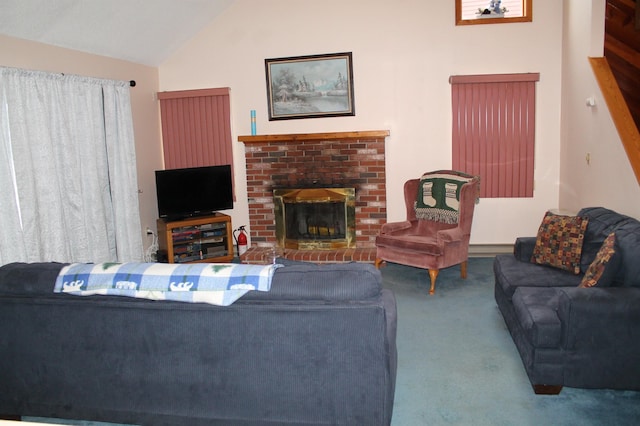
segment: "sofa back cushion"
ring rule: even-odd
[[[54,286],[59,272],[66,264],[53,262],[39,263],[25,263],[18,262],[6,264],[0,267],[0,295],[44,295],[49,296],[53,295]]]
[[[616,231],[616,244],[621,256],[621,261],[613,285],[628,287],[640,287],[640,222],[634,220],[621,225]]]
[[[257,300],[305,300],[338,301],[369,299],[380,295],[382,287],[382,280],[380,272],[371,264],[357,263],[315,264],[287,262],[284,267],[276,269],[274,274],[269,292],[249,292],[238,301]]]
[[[628,223],[638,222],[634,219],[609,209],[601,207],[588,207],[580,210],[577,215],[588,218],[589,222],[585,232],[580,265],[581,272],[585,273],[594,260],[603,243],[609,234],[613,232],[621,226]]]
[[[340,301],[369,299],[380,296],[382,285],[381,273],[372,264],[357,263],[317,264],[298,262],[287,262],[285,266],[277,269],[274,274],[269,292],[251,291],[236,302],[250,300],[299,300]],[[11,263],[0,267],[0,295],[8,295],[56,296],[53,292],[58,272],[67,264],[51,262],[44,263]]]
[[[588,207],[581,210],[578,214],[589,217],[589,223],[585,235],[585,242],[583,246],[583,256],[581,260],[581,267],[585,265],[585,271],[595,258],[597,253],[605,239],[610,233],[615,231],[616,237],[616,249],[621,256],[620,265],[612,284],[614,286],[626,286],[640,287],[640,244],[640,222],[633,218],[602,207]]]

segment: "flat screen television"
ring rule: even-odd
[[[178,220],[190,217],[209,215],[220,210],[233,209],[232,171],[230,165],[213,166],[160,170],[155,170],[157,199],[159,216],[171,220]]]

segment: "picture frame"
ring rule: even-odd
[[[477,0],[455,0],[455,22],[456,26],[465,25],[492,24],[532,22],[533,0],[487,0],[480,2]]]
[[[352,60],[352,52],[337,53],[280,58],[265,59],[265,64],[268,106],[268,116],[270,121],[277,120],[345,116],[355,116]]]

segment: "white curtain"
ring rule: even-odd
[[[0,265],[15,261],[31,262],[42,261],[76,262],[141,261],[143,252],[137,193],[136,161],[128,82],[106,80],[0,67],[0,101],[3,108],[0,118],[0,227]]]

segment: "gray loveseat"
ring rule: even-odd
[[[558,394],[564,386],[582,388],[602,388],[640,390],[640,221],[601,207],[583,208],[577,215],[590,219],[584,235],[579,274],[530,262],[537,237],[517,238],[513,254],[496,256],[494,264],[495,284],[495,299],[521,357],[528,377],[536,393]],[[604,270],[610,281],[606,286],[597,285],[589,288],[579,288],[584,273],[596,256],[606,237],[615,232],[615,262],[611,261]]]
[[[228,307],[165,301],[153,301],[114,296],[76,296],[53,293],[54,282],[62,263],[22,264],[9,264],[0,268],[0,417],[38,416],[150,425],[390,425],[396,377],[396,305],[394,295],[381,287],[381,276],[373,266],[365,264],[291,265],[276,270],[270,292],[250,292]]]

